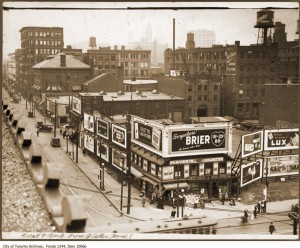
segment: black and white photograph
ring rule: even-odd
[[[101,246],[103,241],[173,241],[172,245],[181,245],[176,241],[193,241],[196,246],[227,240],[234,247],[234,241],[300,241],[299,223],[299,1],[190,2],[180,1],[159,2],[127,1],[3,1],[2,6],[2,64],[1,75],[2,119],[2,183],[1,242],[4,248],[88,248]],[[270,222],[276,231],[269,232]]]

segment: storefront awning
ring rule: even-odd
[[[38,86],[37,85],[36,90],[40,90],[41,88],[42,87]]]
[[[139,178],[150,183],[154,186],[158,185],[159,184],[155,181],[147,177],[143,176],[144,177]]]
[[[139,178],[143,177],[143,174],[139,171],[133,167],[131,165],[131,173],[136,177],[139,179]]]
[[[62,89],[59,85],[57,88],[58,91],[62,91]]]
[[[56,86],[52,86],[52,91],[57,91],[57,87]]]
[[[150,152],[146,152],[144,148],[139,149],[138,147],[132,147],[131,149],[137,154],[142,157],[150,161],[151,162],[152,162],[159,165],[163,165],[167,160],[158,155],[154,154],[152,156]]]
[[[177,185],[179,189],[183,188],[187,188],[190,186],[185,182],[180,182],[178,185],[177,183],[165,184],[163,185],[166,190],[177,189]]]

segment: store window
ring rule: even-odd
[[[205,175],[212,175],[213,173],[213,163],[205,163]]]
[[[138,166],[141,167],[142,167],[142,159],[139,155],[138,157]]]
[[[163,180],[172,179],[174,179],[174,167],[172,166],[166,166],[162,168],[163,178]]]
[[[157,176],[156,175],[156,164],[152,163],[151,164],[151,175]]]
[[[160,167],[158,167],[157,177],[160,178],[162,177],[162,168]]]
[[[145,159],[143,159],[143,170],[147,172],[149,172],[148,167],[148,161]]]
[[[175,166],[174,173],[174,178],[178,179],[176,178],[180,177],[178,178],[183,178],[184,174],[184,166],[182,165],[180,166]]]
[[[226,162],[220,162],[219,165],[219,174],[226,174]]]
[[[190,165],[190,176],[198,176],[198,172],[199,168],[198,170],[198,164],[194,164]]]

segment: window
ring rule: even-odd
[[[188,96],[188,101],[192,101],[192,96]]]
[[[204,95],[204,101],[207,101],[208,100],[208,96],[206,95]]]
[[[198,176],[198,164],[193,164],[191,165],[190,166],[190,176]]]
[[[226,162],[220,162],[219,165],[219,174],[226,174]]]
[[[162,175],[163,179],[173,179],[174,177],[174,167],[172,166],[166,166],[162,168]]]
[[[207,91],[208,90],[208,86],[206,85],[204,85],[204,91]]]
[[[218,100],[218,96],[216,95],[215,94],[213,100],[216,101]]]
[[[188,91],[192,91],[192,85],[190,83],[188,86]]]
[[[143,170],[148,172],[148,161],[145,159],[143,159]]]
[[[151,164],[151,175],[157,176],[156,175],[156,164],[152,163]]]
[[[198,101],[201,101],[202,100],[202,96],[200,95],[198,95]]]
[[[240,53],[240,58],[244,58],[245,57],[245,53],[243,52]]]
[[[216,84],[215,83],[214,88],[215,91],[218,90],[218,85]]]
[[[201,91],[202,89],[202,85],[198,85],[198,91]]]
[[[212,175],[213,173],[213,163],[206,163],[204,164],[205,168],[205,175]]]

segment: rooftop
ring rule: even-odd
[[[123,80],[123,83],[126,84],[135,85],[150,84],[157,84],[157,80],[148,80],[150,79],[146,80],[138,79],[134,81],[130,80]]]

